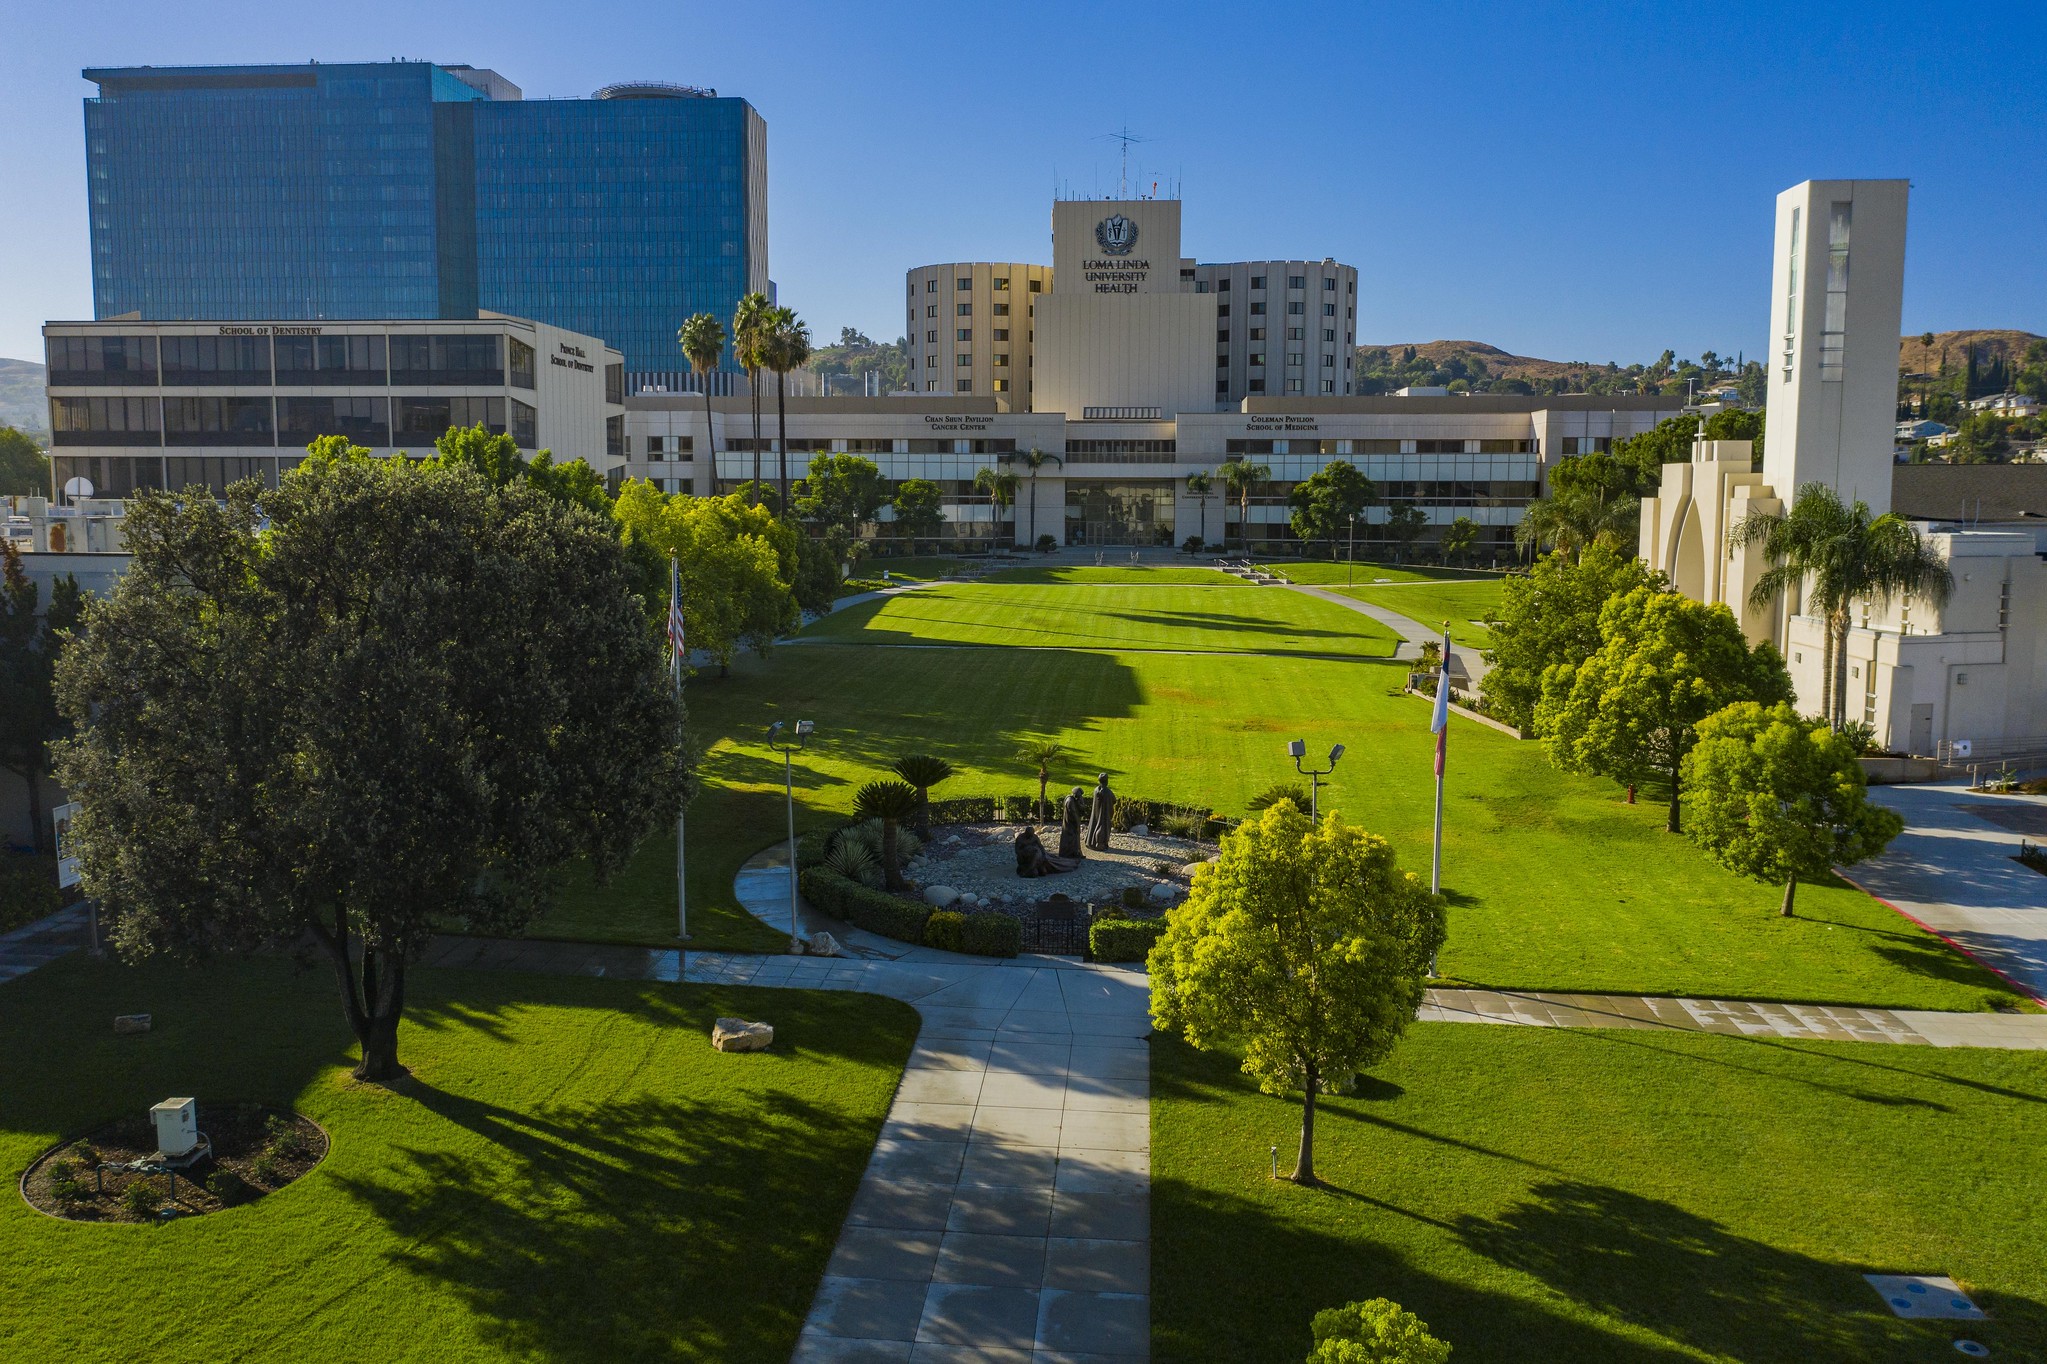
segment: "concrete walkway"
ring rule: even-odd
[[[1395,652],[1395,658],[1414,659],[1420,658],[1420,646],[1424,641],[1441,640],[1440,631],[1378,605],[1349,597],[1323,587],[1289,583],[1289,590],[1329,602],[1364,615],[1393,630],[1404,642]],[[1453,629],[1452,656],[1461,664],[1473,688],[1478,687],[1488,669],[1479,649],[1456,643]]]
[[[2047,844],[2047,798],[2018,795],[1978,795],[1967,792],[1965,780],[1940,783],[1871,787],[1870,798],[1902,815],[1907,827],[1882,856],[1854,866],[1847,875],[1857,884],[1999,972],[2034,998],[2047,1003],[2047,877],[2014,860],[2022,841]]]
[[[1762,1038],[1866,1042],[1943,1047],[1986,1047],[2047,1051],[2047,1014],[1954,1013],[1740,1001],[1508,991],[1429,989],[1417,1020],[1425,1022],[1462,1022],[1545,1027],[1664,1029]]]
[[[84,904],[76,904],[45,918],[0,935],[0,984],[13,979],[72,952],[90,946],[90,914]]]

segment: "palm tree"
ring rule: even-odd
[[[1012,471],[984,467],[977,471],[974,482],[974,490],[989,499],[991,518],[995,528],[991,533],[991,544],[999,533],[1000,511],[1012,505],[1020,482],[1019,476]]]
[[[1040,468],[1047,463],[1063,464],[1061,457],[1032,448],[1026,452],[1005,457],[1025,464],[1030,480],[1030,495],[1028,505],[1027,541],[1034,549],[1037,543],[1035,529],[1035,486]]]
[[[808,362],[812,347],[809,329],[790,308],[779,307],[772,310],[769,320],[769,330],[762,357],[765,365],[777,375],[779,514],[786,518],[789,510],[789,485],[786,436],[786,374]]]
[[[725,343],[725,330],[714,315],[702,312],[690,316],[678,333],[678,339],[686,358],[702,384],[706,409],[706,440],[704,448],[705,461],[692,460],[693,467],[708,468],[710,490],[714,492],[716,483],[715,442],[713,434],[710,375],[718,369]]]
[[[954,776],[954,768],[946,760],[928,755],[906,755],[893,763],[893,771],[917,790],[918,802],[916,817],[919,835],[928,836],[930,825],[929,789]]]
[[[1207,499],[1213,489],[1213,481],[1207,473],[1197,472],[1187,476],[1186,485],[1188,493],[1199,500],[1200,507],[1201,527],[1205,534],[1205,507]]]
[[[734,358],[747,373],[752,402],[753,456],[752,502],[758,506],[762,474],[761,463],[761,409],[758,377],[764,363],[774,309],[765,295],[751,291],[740,299],[735,311],[732,332]]]
[[[1639,502],[1632,494],[1605,498],[1583,488],[1561,489],[1527,507],[1515,530],[1516,547],[1527,549],[1547,544],[1564,551],[1572,562],[1576,562],[1585,548],[1597,541],[1619,546],[1639,524]]]
[[[1254,485],[1270,479],[1271,471],[1267,465],[1248,462],[1240,457],[1226,462],[1219,469],[1227,494],[1238,499],[1240,510],[1240,545],[1248,558],[1248,504]],[[1227,529],[1225,528],[1225,547],[1227,547]]]
[[[1040,783],[1038,810],[1039,822],[1048,821],[1047,802],[1047,789],[1052,770],[1066,759],[1067,751],[1063,745],[1053,739],[1035,738],[1027,741],[1019,750],[1018,759],[1035,769]]]
[[[919,801],[917,789],[904,781],[883,779],[863,785],[855,794],[854,813],[861,819],[877,819],[880,823],[884,882],[887,889],[897,891],[906,888],[898,864],[898,827],[905,820],[914,817]]]
[[[1837,492],[1823,483],[1809,483],[1798,490],[1790,512],[1779,517],[1752,511],[1728,535],[1735,546],[1760,545],[1771,567],[1757,582],[1750,596],[1751,605],[1764,609],[1781,595],[1803,590],[1805,604],[1824,619],[1823,674],[1829,682],[1822,712],[1837,731],[1846,721],[1847,638],[1852,604],[1859,599],[1883,605],[1899,594],[1926,598],[1937,607],[1946,604],[1954,587],[1951,569],[1911,523],[1893,512],[1873,517],[1865,502],[1844,503]]]

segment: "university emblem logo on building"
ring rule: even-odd
[[[1127,255],[1133,248],[1139,236],[1137,224],[1125,215],[1116,214],[1102,220],[1095,229],[1095,235],[1099,246],[1104,253],[1116,256]]]

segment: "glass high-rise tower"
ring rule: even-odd
[[[99,318],[279,320],[458,318],[499,311],[604,338],[625,353],[627,373],[667,381],[685,369],[674,336],[685,317],[703,310],[728,319],[742,293],[767,290],[765,122],[745,100],[663,83],[610,86],[591,99],[529,100],[496,72],[421,62],[390,63],[87,69],[101,93],[85,102],[95,309]]]

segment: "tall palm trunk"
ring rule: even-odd
[[[1840,611],[1838,624],[1835,628],[1837,639],[1832,662],[1834,671],[1830,679],[1830,689],[1832,693],[1833,711],[1832,728],[1838,732],[1848,723],[1847,716],[1848,637],[1851,621],[1848,607],[1844,606]]]
[[[713,422],[713,410],[711,392],[711,372],[707,371],[702,375],[706,413],[706,439],[703,452],[709,463],[705,470],[708,475],[708,493],[715,495],[717,475],[715,456],[716,452]],[[702,467],[697,460],[692,459],[693,467]],[[693,481],[692,487],[695,491],[700,486]]]
[[[1035,486],[1038,472],[1033,467],[1028,484],[1029,507],[1027,542],[1029,546],[1035,548],[1036,541],[1035,532]]]
[[[753,457],[752,504],[758,506],[761,500],[760,489],[762,478],[762,415],[758,381],[759,368],[750,368],[748,372],[752,411],[752,453]]]
[[[1821,617],[1823,625],[1823,653],[1821,669],[1820,706],[1822,718],[1830,727],[1834,727],[1832,682],[1835,645],[1834,616],[1831,611]]]
[[[786,425],[785,372],[778,369],[777,373],[779,510],[782,517],[788,517],[789,499],[789,483],[786,438]]]

